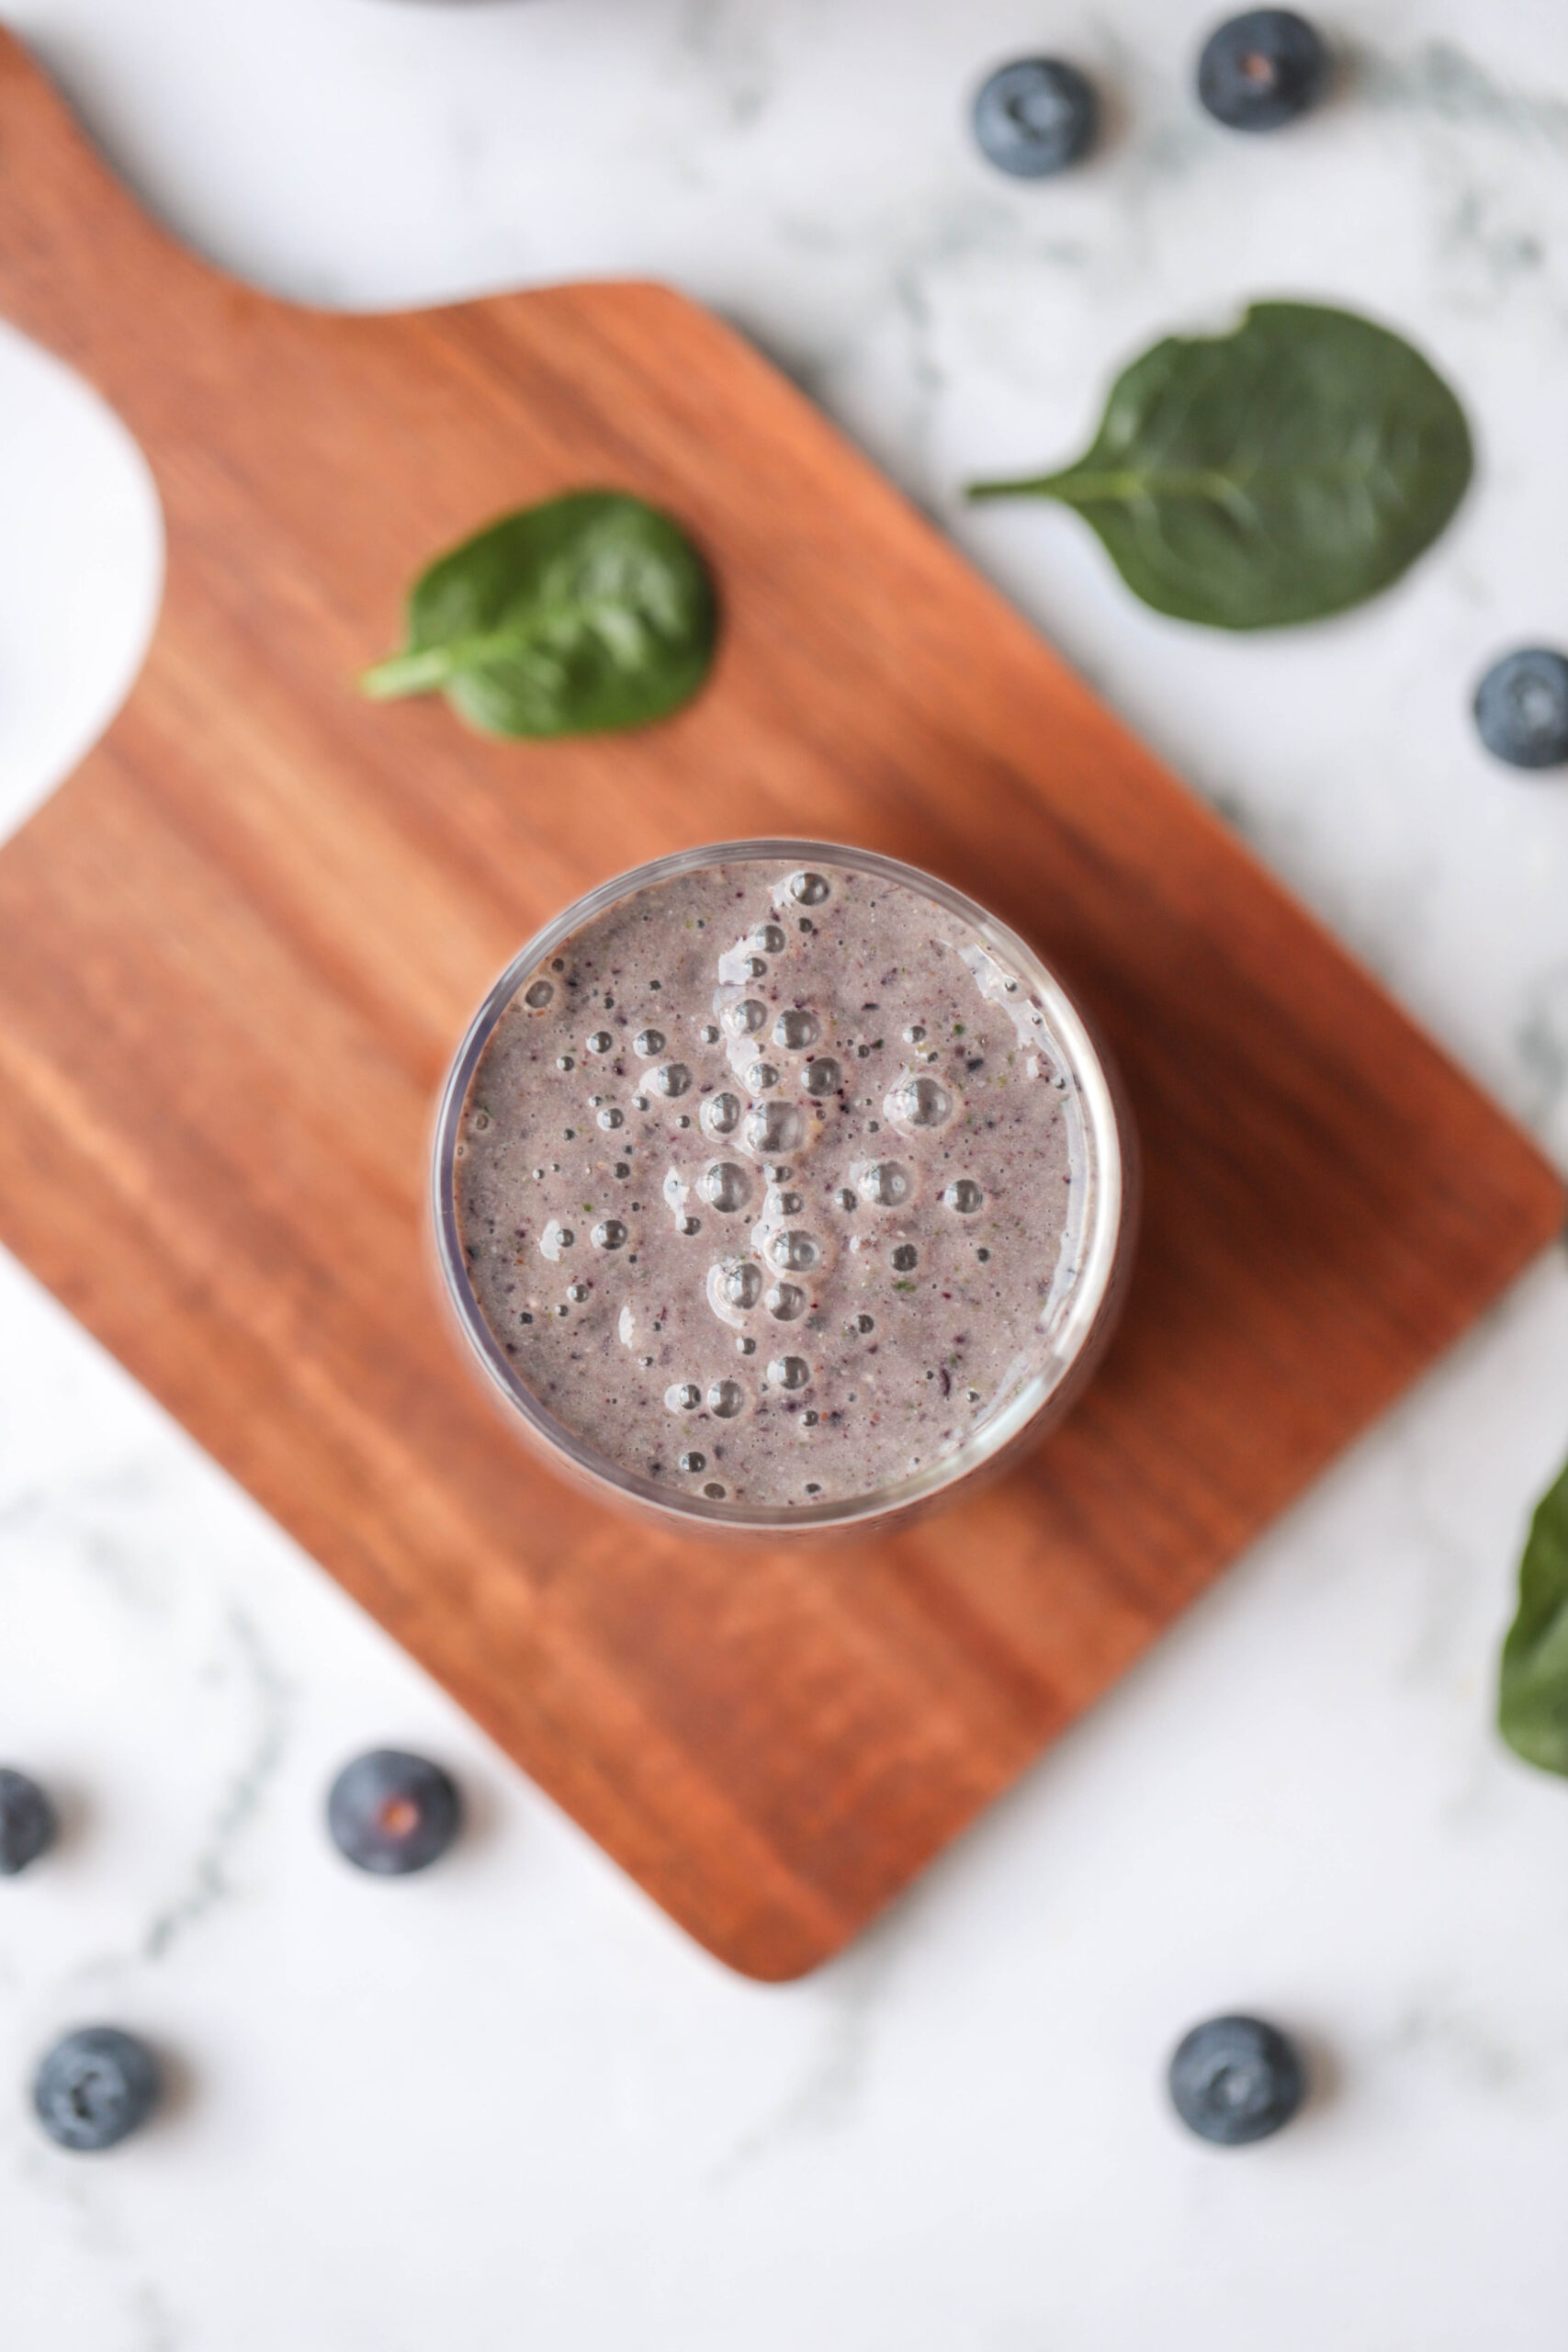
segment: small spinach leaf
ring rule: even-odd
[[[1390,585],[1440,533],[1460,502],[1472,471],[1471,435],[1459,401],[1426,360],[1398,336],[1357,315],[1308,303],[1273,301],[1252,304],[1235,331],[1218,337],[1169,337],[1153,345],[1116,380],[1092,447],[1072,467],[1036,479],[971,485],[971,499],[1032,493],[1074,505],[1098,533],[1129,588],[1157,611],[1205,625],[1238,630],[1289,625],[1347,609]]]
[[[671,714],[697,692],[710,667],[718,621],[711,576],[695,548],[671,518],[634,496],[590,489],[568,493],[502,518],[439,558],[414,583],[408,605],[406,650],[364,673],[361,688],[375,698],[442,690],[460,715],[481,731],[510,737],[551,738],[637,726]]]
[[[1501,1662],[1498,1720],[1503,1737],[1528,1761],[1551,1771],[1568,1775],[1568,1472],[1566,1468],[1538,1505],[1521,1561],[1517,1613],[1504,1644]]]

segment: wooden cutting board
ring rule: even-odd
[[[146,671],[106,741],[0,856],[0,1235],[202,1442],[697,1939],[754,1976],[790,1978],[839,1949],[1133,1660],[1226,1562],[1437,1355],[1563,1223],[1562,1188],[1536,1152],[807,403],[735,335],[675,293],[644,284],[567,288],[391,319],[333,318],[272,301],[217,276],[152,227],[105,172],[16,43],[0,36],[0,313],[82,371],[128,422],[155,471],[169,534],[167,595]],[[941,872],[1041,943],[1097,1012],[1124,1066],[1146,1152],[1145,1233],[1126,1324],[1088,1402],[1008,1484],[893,1541],[770,1553],[689,1545],[605,1516],[532,1465],[469,1380],[438,1317],[423,1238],[423,1175],[433,1094],[476,1000],[528,932],[591,883],[677,845],[749,832],[802,832],[868,844]],[[351,680],[396,640],[401,588],[432,552],[506,507],[582,482],[627,485],[685,517],[723,580],[728,628],[712,687],[675,722],[637,736],[531,749],[479,741],[436,704],[370,707]]]

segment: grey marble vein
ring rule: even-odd
[[[234,1608],[226,1616],[223,1657],[217,1670],[238,1680],[244,1695],[251,1722],[245,1750],[218,1800],[206,1838],[191,1860],[183,1883],[160,1902],[151,1915],[140,1939],[140,1957],[152,1962],[163,1960],[178,1940],[210,1912],[231,1898],[233,1859],[248,1827],[265,1802],[285,1758],[290,1720],[292,1690],[273,1660],[254,1623],[243,1611]]]

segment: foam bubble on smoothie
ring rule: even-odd
[[[746,1170],[734,1162],[715,1162],[705,1170],[698,1183],[699,1193],[709,1205],[722,1214],[732,1214],[745,1207],[750,1196],[751,1180]]]
[[[952,1114],[953,1100],[945,1088],[930,1074],[904,1072],[884,1102],[886,1118],[902,1132],[909,1134],[943,1125]]]
[[[792,1052],[803,1052],[815,1043],[820,1033],[820,1025],[815,1014],[807,1008],[788,1008],[779,1014],[773,1026],[772,1042],[776,1047]]]
[[[761,1269],[754,1261],[733,1260],[714,1267],[710,1274],[710,1287],[721,1304],[721,1308],[742,1313],[755,1306],[763,1295],[765,1281]]]
[[[773,1266],[797,1272],[807,1272],[818,1265],[822,1254],[821,1246],[814,1235],[803,1230],[784,1228],[773,1233],[767,1245],[767,1254]]]
[[[853,1174],[859,1195],[866,1202],[884,1207],[893,1207],[902,1204],[910,1195],[910,1179],[908,1171],[898,1161],[880,1160],[859,1165]]]
[[[770,1160],[797,1148],[804,1137],[805,1123],[799,1109],[784,1101],[753,1104],[741,1125],[740,1140],[744,1148],[754,1156]]]

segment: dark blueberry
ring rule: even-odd
[[[448,1775],[430,1759],[395,1750],[376,1750],[361,1756],[344,1768],[332,1786],[327,1807],[330,1834],[343,1854],[359,1868],[378,1874],[403,1874],[425,1868],[443,1855],[459,1830],[461,1808],[457,1789]]]
[[[45,1792],[25,1773],[0,1766],[0,1876],[17,1873],[40,1856],[54,1841],[57,1825],[53,1808]]]
[[[39,2064],[33,2084],[33,2106],[45,2131],[61,2147],[92,2153],[112,2147],[131,2134],[150,2117],[158,2102],[161,2085],[156,2059],[143,2042],[113,2027],[94,2027],[75,2030],[55,2045]]]
[[[1489,669],[1476,691],[1473,707],[1477,728],[1485,747],[1498,759],[1521,768],[1539,769],[1568,763],[1568,657],[1549,648],[1526,648],[1505,655]]]
[[[1034,177],[1056,174],[1080,159],[1092,146],[1098,124],[1098,102],[1093,86],[1077,68],[1058,59],[1032,58],[1014,61],[993,73],[979,90],[972,109],[975,136],[985,155],[998,168],[1015,176]]]
[[[1170,2095],[1180,2119],[1199,2136],[1221,2145],[1241,2145],[1267,2137],[1291,2121],[1305,2092],[1303,2070],[1294,2047],[1278,2029],[1261,2020],[1242,2015],[1211,2018],[1190,2031],[1176,2049],[1168,2072]]]
[[[1311,24],[1291,10],[1269,8],[1249,11],[1220,25],[1204,44],[1198,65],[1197,86],[1201,103],[1213,117],[1231,129],[1265,132],[1281,127],[1312,108],[1325,92],[1330,75],[1330,56],[1321,37]]]

